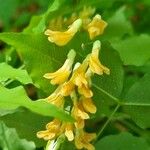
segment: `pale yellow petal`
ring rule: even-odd
[[[65,133],[66,136],[69,141],[73,141],[74,139],[74,135],[72,131],[70,130],[66,130]]]
[[[82,104],[85,110],[86,111],[92,113],[96,113],[97,108],[96,107],[93,103],[92,99],[88,98],[83,98],[82,100]]]
[[[89,98],[93,96],[93,93],[88,86],[82,85],[84,86],[82,86],[78,88],[78,92],[82,95],[83,95],[87,98]]]
[[[37,137],[39,138],[43,138],[45,140],[49,140],[54,138],[56,134],[57,133],[50,132],[47,130],[45,131],[41,131],[37,132]]]
[[[103,20],[102,20],[100,15],[96,15],[91,22],[90,22],[88,26],[88,30],[90,38],[91,39],[92,39],[99,35],[103,34],[105,27],[106,29],[107,23]]]
[[[53,43],[54,43],[59,46],[63,46],[67,44],[73,37],[75,34],[79,29],[82,23],[82,20],[80,19],[76,19],[78,20],[74,21],[72,25],[71,24],[68,30],[64,32],[56,31],[49,30],[49,29],[45,31],[45,35],[48,35],[48,40]]]
[[[83,129],[85,125],[85,122],[83,118],[82,120],[79,116],[77,119],[76,117],[75,127],[79,129]]]
[[[65,134],[68,140],[70,141],[74,140],[74,133],[73,132],[74,128],[73,124],[69,123],[66,123],[65,126]]]
[[[67,81],[69,82],[64,83],[63,87],[62,85],[61,94],[64,96],[69,96],[73,91],[75,87],[75,86],[72,81]]]
[[[92,72],[97,74],[102,75],[103,73],[103,72],[109,75],[110,74],[110,70],[106,67],[102,65],[99,59],[99,52],[101,47],[101,43],[98,39],[97,41],[95,41],[93,45],[92,52],[89,58],[89,66]]]

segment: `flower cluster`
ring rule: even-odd
[[[89,35],[89,36],[91,40],[95,38],[95,37],[100,35],[103,34],[105,27],[106,29],[107,23],[103,20],[102,20],[101,16],[98,14],[93,17],[93,19],[89,18],[94,14],[95,10],[96,9],[89,7],[85,7],[84,6],[83,11],[80,12],[78,16],[74,13],[72,15],[70,19],[66,19],[65,23],[69,22],[72,25],[69,25],[69,29],[63,32],[64,31],[55,31],[48,29],[45,31],[45,35],[47,35],[50,42],[54,43],[59,46],[63,46],[67,44],[79,30],[81,27],[82,26],[84,30],[88,31]],[[56,20],[52,20],[51,24],[56,27],[57,26],[62,26],[63,22],[62,17],[60,17]],[[60,27],[59,27],[60,29],[62,28]],[[76,19],[79,18],[81,19]]]
[[[68,54],[67,58],[62,67],[55,72],[51,73],[47,73],[43,76],[51,81],[49,82],[54,85],[58,85],[57,89],[45,100],[49,103],[53,104],[62,109],[66,111],[75,119],[75,123],[68,122],[64,122],[57,119],[56,118],[46,125],[46,130],[37,132],[37,136],[46,140],[51,141],[53,140],[58,141],[62,135],[68,139],[68,141],[74,141],[75,145],[77,149],[81,149],[94,150],[94,146],[90,142],[96,137],[96,133],[89,133],[85,132],[85,121],[90,118],[90,114],[96,113],[97,109],[94,103],[92,98],[94,93],[91,89],[92,83],[91,78],[94,74],[103,75],[105,72],[108,76],[110,74],[110,70],[107,67],[103,66],[99,59],[99,54],[101,47],[101,42],[98,40],[93,43],[92,52],[86,56],[82,63],[77,62],[77,63],[74,62],[76,54],[74,50],[70,50]],[[48,29],[45,31],[45,35],[47,35],[50,42],[54,43],[59,46],[63,46],[67,44],[74,36],[78,32],[81,27],[88,32],[91,40],[100,35],[103,34],[104,30],[107,25],[107,23],[100,18],[102,17],[98,14],[91,19],[91,17],[94,13],[96,9],[89,7],[84,7],[82,11],[77,14],[73,13],[70,19],[63,20],[67,25],[69,22],[69,28],[65,31],[55,31]],[[60,17],[56,20],[52,20],[54,25],[58,25],[61,29],[62,23],[62,17]],[[68,103],[69,98],[71,101]]]
[[[96,137],[96,133],[89,133],[85,132],[84,128],[85,126],[85,120],[89,119],[90,118],[89,113],[93,113],[92,114],[96,113],[96,107],[94,104],[92,99],[93,93],[91,89],[91,83],[90,85],[91,76],[95,74],[95,73],[101,75],[104,73],[109,74],[110,72],[108,68],[102,65],[100,61],[99,60],[99,52],[101,47],[101,43],[98,40],[94,42],[91,54],[87,55],[87,56],[83,61],[80,65],[80,63],[76,63],[73,68],[74,61],[75,57],[76,54],[74,50],[72,50],[68,53],[68,57],[65,62],[63,66],[55,72],[51,73],[45,73],[44,77],[51,80],[51,84],[58,85],[58,86],[54,92],[45,100],[63,109],[65,109],[66,105],[65,106],[66,98],[67,97],[69,97],[72,102],[72,106],[69,106],[69,110],[68,111],[73,118],[76,119],[74,123],[67,122],[63,122],[57,119],[55,119],[46,125],[46,130],[44,131],[39,131],[37,134],[38,137],[47,140],[51,140],[56,139],[63,134],[67,137],[68,141],[73,141],[74,139],[75,146],[79,149],[86,148],[84,149],[90,150],[94,150],[94,146],[89,143]]]

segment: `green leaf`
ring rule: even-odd
[[[97,117],[101,117],[99,115],[105,116],[103,114],[108,115],[113,111],[110,111],[109,106],[119,101],[118,99],[122,91],[123,85],[124,74],[122,66],[122,63],[117,52],[114,50],[108,42],[104,42],[102,45],[102,48],[100,54],[100,59],[102,63],[110,69],[110,75],[106,75],[98,76],[98,75],[93,78],[94,98],[97,108],[98,106],[97,113]]]
[[[28,74],[26,70],[22,69],[16,69],[5,63],[0,63],[0,82],[8,80],[8,79],[17,80],[24,84],[27,84],[32,83],[32,80]]]
[[[4,150],[35,150],[35,144],[32,142],[27,141],[24,139],[19,139],[18,135],[17,134],[15,129],[13,129],[6,127],[4,123],[2,122],[0,122],[0,145],[3,149]]]
[[[123,132],[125,133],[122,133],[118,135],[113,135],[107,136],[101,139],[96,145],[96,150],[102,149],[103,150],[150,150],[150,147],[146,141],[146,140],[140,137],[136,137],[132,135],[129,133]]]
[[[46,12],[39,16],[35,16],[31,21],[29,25],[24,31],[25,33],[29,33],[33,32],[36,33],[40,33],[44,32],[44,31],[46,28],[47,19],[50,13],[54,12],[61,6],[64,1],[65,0],[54,0],[54,1],[52,4],[50,1],[50,5]]]
[[[112,43],[112,46],[119,52],[120,56],[123,61],[124,64],[127,65],[132,65],[141,66],[145,64],[150,58],[150,50],[149,52],[150,46],[150,36],[146,34],[145,34],[138,36],[134,36],[121,41],[115,42],[117,43]]]
[[[113,16],[107,20],[108,26],[105,31],[105,33],[103,37],[110,40],[112,42],[116,41],[116,40],[120,39],[126,34],[132,35],[133,33],[133,31],[132,26],[128,19],[125,16],[125,7],[122,7],[118,10],[117,10]]]
[[[0,39],[15,47],[20,54],[21,54],[25,65],[27,70],[31,77],[33,82],[36,86],[40,88],[48,94],[50,94],[52,91],[53,90],[51,85],[48,80],[44,79],[43,76],[44,74],[53,70],[56,66],[60,66],[63,62],[62,63],[62,59],[65,59],[66,55],[65,53],[57,53],[56,48],[56,46],[51,44],[47,39],[47,37],[42,34],[32,34],[14,33],[3,33],[0,35]]]
[[[2,87],[0,87],[0,98],[1,96],[0,103],[0,108],[11,109],[15,109],[22,106],[32,111],[33,112],[46,116],[49,116],[59,118],[61,120],[67,121],[71,121],[74,120],[70,116],[60,109],[56,107],[56,106],[46,102],[47,101],[42,100],[32,101],[31,100],[26,94],[26,93],[22,86],[11,89],[7,89]]]
[[[37,147],[45,146],[46,143],[42,140],[37,138],[36,135],[37,132],[45,129],[46,124],[51,121],[51,118],[49,117],[45,117],[32,112],[26,109],[16,109],[12,114],[8,114],[6,115],[0,116],[0,120],[1,120],[9,127],[15,128],[20,138],[25,138],[30,141],[34,141]]]
[[[34,83],[40,87],[40,88],[48,93],[52,92],[52,86],[48,83],[50,82],[45,80],[41,77],[46,73],[48,72],[52,72],[55,68],[59,68],[63,63],[69,50],[73,48],[75,49],[78,55],[77,54],[77,59],[83,60],[84,56],[91,52],[92,47],[92,43],[89,47],[85,47],[85,51],[81,49],[81,45],[84,40],[85,44],[89,39],[83,34],[84,35],[77,34],[71,42],[66,45],[68,46],[63,47],[59,47],[54,45],[49,42],[48,41],[44,35],[40,34],[28,34],[18,33],[20,34],[12,33],[3,33],[1,34],[0,35],[0,39],[12,45],[17,48],[18,52],[22,54],[22,58],[23,57],[25,62],[24,63]],[[100,103],[105,103],[105,98],[106,100],[110,99],[110,101],[114,101],[115,97],[119,97],[120,94],[122,89],[123,83],[123,74],[122,63],[119,57],[117,52],[113,49],[112,48],[108,42],[103,42],[102,44],[102,48],[100,56],[100,60],[102,60],[102,63],[107,66],[111,70],[111,74],[109,76],[103,75],[105,76],[97,76],[94,80],[94,87],[96,88],[96,92],[98,95],[96,99],[97,103],[98,101],[98,106],[101,106]],[[100,97],[101,99],[98,98]]]
[[[125,102],[124,111],[125,112],[130,115],[133,120],[142,128],[149,128],[150,126],[150,94],[150,73],[147,73],[144,77],[137,82],[130,88],[125,97],[124,104]]]

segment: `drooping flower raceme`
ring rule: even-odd
[[[94,150],[94,146],[90,143],[96,136],[96,134],[94,133],[89,133],[85,132],[84,128],[85,126],[85,120],[90,119],[90,117],[89,113],[93,113],[92,114],[96,113],[97,108],[96,107],[92,99],[94,93],[92,92],[91,87],[90,80],[91,82],[91,76],[95,73],[101,75],[104,73],[109,74],[109,69],[101,64],[98,57],[101,46],[101,45],[100,41],[95,41],[93,45],[92,52],[91,54],[87,55],[87,56],[81,64],[80,63],[76,63],[74,67],[75,68],[72,68],[74,61],[75,55],[76,55],[74,50],[71,50],[68,54],[68,56],[63,66],[55,72],[53,73],[46,73],[44,76],[45,78],[50,79],[52,84],[57,84],[58,86],[54,92],[47,98],[45,100],[49,103],[53,104],[62,109],[66,110],[66,104],[65,106],[66,98],[67,96],[72,102],[72,104],[67,112],[75,119],[75,123],[65,122],[61,121],[57,119],[52,120],[51,122],[46,125],[46,130],[37,132],[37,137],[42,138],[49,141],[59,139],[62,135],[68,139],[68,141],[74,141],[77,148],[77,149],[81,149]]]
[[[93,150],[95,149],[91,142],[97,135],[94,133],[87,133],[85,130],[86,120],[90,119],[90,114],[96,114],[97,109],[94,103],[93,98],[94,93],[91,88],[92,84],[92,80],[91,76],[95,74],[101,75],[105,74],[110,75],[110,69],[103,65],[99,59],[99,55],[101,48],[101,42],[98,40],[93,43],[92,52],[86,56],[82,63],[76,62],[78,63],[74,63],[76,54],[74,50],[70,50],[64,63],[57,71],[50,73],[46,73],[43,78],[49,79],[51,84],[58,86],[55,91],[49,96],[44,100],[62,109],[72,116],[75,120],[75,122],[66,122],[59,120],[55,118],[50,122],[46,125],[46,129],[37,133],[37,137],[48,141],[48,145],[52,144],[53,149],[58,144],[60,140],[65,138],[69,141],[73,141],[77,149],[82,149]],[[103,34],[105,27],[106,29],[107,23],[103,20],[102,20],[100,15],[95,15],[92,20],[91,16],[95,13],[95,9],[91,7],[84,7],[82,11],[78,13],[80,14],[73,13],[70,19],[65,19],[61,16],[57,19],[51,21],[52,25],[59,27],[61,31],[56,31],[49,29],[46,30],[44,34],[48,36],[48,40],[52,43],[54,43],[58,46],[63,46],[67,44],[74,36],[79,30],[82,26],[85,31],[88,31],[90,39],[93,40],[97,36]],[[63,22],[69,25],[69,29],[63,32],[61,28],[63,26]],[[65,101],[71,100],[72,101],[69,103]]]

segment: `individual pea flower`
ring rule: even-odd
[[[61,94],[61,92],[60,94],[61,86],[59,86],[49,97],[45,99],[47,102],[55,105],[58,107],[59,107],[63,108],[64,104],[64,98]]]
[[[54,120],[47,124],[46,126],[46,130],[45,131],[41,131],[37,132],[37,137],[39,138],[43,138],[45,140],[52,140],[53,139],[60,133],[61,121],[57,119],[54,119]]]
[[[47,124],[46,126],[46,130],[44,131],[40,131],[37,133],[37,137],[39,138],[43,138],[45,140],[52,140],[58,138],[60,135],[65,134],[66,138],[67,136],[68,141],[73,141],[74,139],[74,125],[72,123],[68,123],[66,122],[62,123],[60,120],[56,119],[54,119],[54,120]]]
[[[68,30],[64,32],[57,31],[53,31],[49,29],[48,28],[45,32],[45,35],[48,35],[48,40],[53,43],[54,43],[59,46],[63,46],[67,44],[73,37],[79,29],[80,28],[82,24],[82,20],[80,19],[78,19],[71,24],[73,25],[70,25]]]
[[[92,52],[89,57],[89,67],[93,73],[95,73],[101,75],[104,73],[108,74],[109,75],[110,74],[110,70],[106,67],[102,65],[99,59],[99,52],[101,48],[101,43],[98,39],[97,41],[95,41],[93,45]]]
[[[88,114],[89,113],[86,113],[83,107],[81,102],[74,101],[74,105],[72,109],[71,115],[75,118],[76,122],[75,123],[76,128],[84,128],[85,124],[84,120],[85,120],[90,118]]]
[[[74,127],[73,123],[64,123],[61,128],[61,132],[64,133],[68,140],[69,141],[73,141],[74,139]]]
[[[97,108],[96,107],[94,104],[92,99],[91,98],[87,98],[83,96],[82,96],[80,100],[85,111],[90,113],[94,113],[92,114],[96,113]]]
[[[44,78],[51,79],[51,84],[61,84],[65,82],[68,78],[71,72],[72,65],[74,61],[74,60],[76,54],[74,50],[70,50],[69,54],[68,52],[68,57],[62,67],[55,72],[51,73],[47,73],[43,76],[46,77]]]
[[[92,97],[93,95],[93,94],[89,87],[87,78],[85,72],[86,74],[86,72],[88,65],[88,60],[87,62],[86,58],[82,64],[77,63],[75,66],[75,68],[73,74],[71,78],[68,82],[64,83],[64,85],[62,87],[62,95],[66,96],[70,95],[73,90],[74,90],[75,86],[79,87],[78,88],[78,91],[79,93],[84,95],[86,97]]]
[[[91,40],[95,38],[97,36],[103,34],[105,27],[106,29],[107,23],[103,20],[102,20],[100,15],[98,13],[88,25],[87,29],[89,33],[89,34]]]
[[[85,132],[82,128],[81,130],[77,130],[76,132],[75,139],[75,144],[78,150],[79,149],[84,149],[82,148],[89,150],[95,150],[94,146],[90,143],[92,140],[96,138],[96,134],[94,133],[89,133]]]

